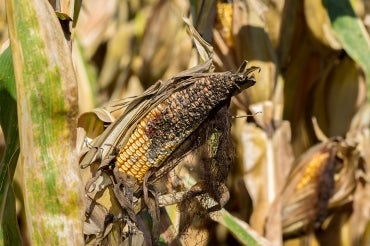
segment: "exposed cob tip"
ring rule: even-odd
[[[234,83],[238,86],[238,90],[236,94],[249,87],[253,86],[256,82],[254,74],[254,73],[257,69],[259,73],[261,71],[260,67],[253,66],[248,68],[247,65],[248,65],[248,61],[244,60],[242,64],[240,66],[235,74]]]

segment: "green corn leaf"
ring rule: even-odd
[[[15,197],[12,185],[13,178],[19,154],[19,140],[17,120],[17,115],[16,92],[14,74],[10,47],[8,48],[0,55],[0,123],[4,134],[6,145],[6,149],[0,164],[0,219],[1,223],[0,232],[0,245],[22,245],[21,237],[18,228],[15,204]]]
[[[71,51],[67,44],[60,25],[53,10],[48,2],[44,0],[7,0],[6,8],[16,83],[19,134],[21,153],[20,158],[24,173],[23,178],[26,216],[29,239],[32,245],[83,245],[82,231],[83,223],[82,184],[79,173],[75,148],[77,114],[78,110],[77,101],[77,83],[71,59]]]
[[[365,74],[366,78],[368,82],[367,88],[367,94],[369,99],[370,93],[370,38],[362,22],[356,15],[353,9],[349,0],[325,0],[325,4],[330,18],[331,24],[339,40],[342,44],[345,50],[353,60],[357,62],[362,68]]]
[[[267,246],[271,244],[256,232],[246,223],[237,218],[232,215],[225,209],[221,209],[220,211],[210,214],[210,217],[215,221],[221,224],[227,228],[234,236],[238,241],[244,245],[253,246]]]

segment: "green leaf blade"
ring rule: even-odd
[[[71,51],[64,37],[63,32],[54,12],[48,2],[43,0],[9,0],[6,5],[17,90],[17,99],[21,156],[24,173],[24,187],[26,214],[31,244],[40,245],[83,245],[83,238],[82,234],[83,222],[82,182],[79,173],[79,168],[75,151],[76,128],[78,108],[77,101],[77,84],[71,57]]]
[[[22,245],[22,241],[18,226],[16,215],[15,197],[12,185],[14,175],[20,150],[19,145],[19,141],[17,112],[16,93],[14,73],[10,48],[8,46],[0,56],[0,124],[3,131],[6,145],[5,152],[0,164],[0,219],[1,223],[0,232],[0,244],[5,245]]]
[[[362,22],[356,15],[353,9],[349,0],[344,0],[340,1],[334,0],[325,0],[325,4],[329,15],[332,26],[339,40],[343,46],[344,50],[348,53],[350,57],[360,65],[364,72],[366,77],[367,83],[367,94],[369,99],[370,93],[370,38]]]

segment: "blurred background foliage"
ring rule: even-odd
[[[198,32],[214,47],[213,60],[217,71],[235,71],[244,59],[248,60],[250,65],[261,67],[261,72],[256,75],[257,85],[233,98],[230,110],[234,116],[253,115],[246,118],[233,119],[232,133],[233,137],[234,163],[227,182],[231,196],[225,208],[231,215],[255,241],[243,241],[241,235],[232,234],[221,225],[227,224],[225,220],[213,219],[218,222],[213,230],[202,228],[196,233],[189,232],[183,243],[228,245],[241,243],[273,245],[370,245],[370,192],[368,171],[370,163],[370,108],[368,103],[370,72],[370,2],[365,0],[303,0],[236,0],[232,1],[212,0],[141,0],[119,1],[92,0],[83,2],[79,12],[79,2],[50,1],[56,11],[65,14],[73,19],[72,37],[69,43],[78,86],[78,106],[80,114],[114,100],[140,94],[159,79],[166,80],[179,72],[197,64],[198,58],[182,18],[189,16]],[[4,1],[0,1],[0,44],[6,43],[8,35]],[[3,152],[6,143],[2,140],[1,144]],[[65,39],[61,36],[54,39]]]

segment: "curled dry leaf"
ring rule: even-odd
[[[352,120],[350,129],[347,133],[346,138],[350,141],[357,143],[357,148],[363,161],[362,171],[361,169],[356,172],[356,176],[359,177],[356,190],[354,195],[353,208],[353,213],[351,214],[349,223],[351,244],[354,245],[362,243],[363,245],[367,244],[366,240],[367,234],[366,229],[370,222],[370,215],[368,211],[370,211],[370,182],[369,172],[370,168],[370,151],[368,147],[370,144],[370,105],[365,102],[360,108]]]
[[[342,49],[342,45],[340,43],[337,39],[333,30],[332,29],[329,17],[324,5],[324,1],[318,0],[311,1],[304,1],[304,5],[305,17],[309,29],[316,40],[315,45],[323,45],[329,47],[333,50],[338,50]]]
[[[86,136],[91,139],[93,139],[100,135],[105,129],[107,125],[111,124],[115,119],[114,118],[108,110],[101,108],[99,109],[94,109],[90,112],[87,112],[80,115],[78,121],[78,127],[85,129],[86,133]]]
[[[332,66],[328,67],[327,71],[323,74],[314,90],[314,100],[312,104],[312,110],[311,114],[317,117],[317,122],[322,130],[328,137],[343,136],[349,129],[351,123],[351,119],[364,101],[366,93],[365,82],[363,79],[362,73],[353,60],[346,56],[342,59],[335,62]],[[326,108],[322,106],[326,104]]]

